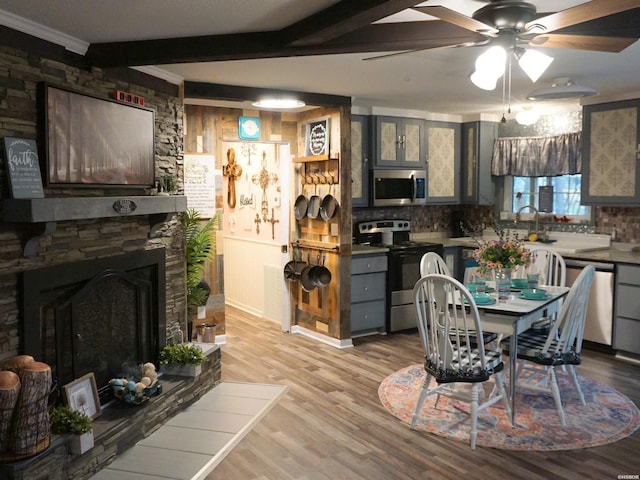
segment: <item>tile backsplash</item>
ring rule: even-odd
[[[445,236],[459,236],[457,225],[462,218],[467,228],[482,227],[490,228],[494,221],[494,209],[490,206],[435,205],[429,206],[389,207],[385,208],[354,208],[352,215],[354,225],[360,221],[387,219],[409,219],[412,223],[412,232],[417,233],[424,233],[437,232]],[[575,232],[589,234],[612,234],[615,230],[613,241],[628,243],[640,243],[640,207],[596,207],[596,225],[564,223],[544,223],[549,231]]]

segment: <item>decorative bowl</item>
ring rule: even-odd
[[[546,290],[538,288],[533,288],[535,289],[523,289],[522,291],[522,295],[524,298],[537,299],[541,299],[546,298],[547,294]]]

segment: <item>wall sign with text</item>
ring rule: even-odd
[[[329,117],[313,120],[307,123],[306,127],[305,144],[305,156],[329,155],[330,139]]]
[[[3,138],[5,160],[9,183],[10,190],[12,198],[28,199],[33,198],[44,198],[43,187],[37,148],[35,140],[10,137]]]

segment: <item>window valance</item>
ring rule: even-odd
[[[494,143],[492,163],[492,175],[499,176],[509,175],[530,177],[553,176],[581,173],[582,162],[581,157],[581,134],[577,132],[554,136],[532,137],[519,137],[499,138]]]

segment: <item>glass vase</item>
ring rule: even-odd
[[[503,303],[507,301],[509,297],[510,293],[511,282],[512,274],[512,270],[508,268],[495,268],[494,271],[494,276],[498,297],[498,301]]]

